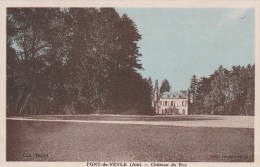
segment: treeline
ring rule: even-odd
[[[121,16],[116,12],[114,8],[7,8],[7,114],[77,114],[104,113],[119,114],[127,111],[128,113],[151,114],[151,100],[152,86],[151,79],[144,79],[137,71],[142,70],[142,66],[139,60],[140,55],[137,43],[141,38],[135,23],[125,14]]]
[[[198,80],[196,76],[194,75],[191,80],[190,89],[190,95],[193,102],[190,106],[190,114],[201,114],[224,115],[254,115],[255,91],[255,65],[250,65],[250,63],[247,67],[239,66],[233,66],[231,70],[227,70],[221,66],[211,75],[208,77],[203,77]]]

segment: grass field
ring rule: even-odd
[[[104,124],[98,123],[54,122],[7,120],[7,161],[102,161],[168,161],[203,162],[207,161],[214,162],[228,162],[232,161],[239,162],[250,162],[254,161],[254,128],[234,128],[212,127],[192,127],[156,125],[157,126],[145,125],[121,124]],[[97,120],[114,120],[121,121],[125,120],[142,121],[195,121],[201,122],[214,120],[221,124],[222,119],[218,117],[211,117],[211,120],[207,117],[198,117],[196,121],[190,117],[138,117],[140,116],[108,117],[103,117],[93,118],[95,117],[86,117],[86,119]],[[47,119],[72,119],[68,117],[50,117]],[[83,119],[83,117],[75,118],[74,119]],[[41,119],[45,118],[42,115]]]

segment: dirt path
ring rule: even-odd
[[[68,120],[58,119],[50,119],[51,117],[49,116],[44,117],[36,118],[38,117],[29,118],[31,117],[13,117],[7,118],[7,120],[11,120],[30,121],[38,121],[59,122],[66,122],[87,123],[97,123],[118,124],[124,124],[145,125],[159,125],[174,126],[195,127],[218,127],[239,128],[254,128],[254,117],[252,116],[188,116],[185,118],[195,118],[195,119],[191,121],[187,121],[183,120],[182,121],[178,121],[178,116],[167,116],[175,119],[175,121],[135,121],[115,120],[117,121],[109,120],[81,120],[73,119],[73,115],[72,118]],[[160,119],[161,116],[156,116]],[[127,117],[129,116],[124,116]],[[176,120],[177,117],[177,122]]]

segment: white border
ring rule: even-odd
[[[5,102],[6,100],[6,55],[6,8],[9,7],[138,7],[143,7],[152,8],[156,7],[165,8],[204,8],[215,8],[219,7],[238,8],[246,8],[250,7],[255,8],[255,54],[256,74],[255,91],[256,89],[255,99],[256,103],[255,110],[255,156],[255,163],[225,163],[205,162],[187,163],[189,167],[197,166],[202,167],[208,167],[210,166],[215,167],[226,166],[230,167],[237,166],[242,166],[259,167],[260,165],[260,155],[259,151],[260,149],[259,136],[260,132],[259,124],[260,126],[260,102],[260,79],[259,81],[260,73],[260,51],[259,47],[260,41],[259,35],[260,25],[260,1],[256,0],[251,1],[249,0],[227,0],[223,1],[211,0],[172,0],[116,0],[71,0],[73,1],[65,0],[47,0],[43,1],[29,0],[2,0],[0,3],[0,17],[1,21],[0,30],[1,34],[0,39],[0,78],[1,76],[0,83],[1,86],[0,93],[1,100],[0,107],[0,166],[17,166],[21,167],[28,166],[28,167],[37,166],[43,167],[48,166],[52,167],[57,166],[86,166],[86,162],[6,162],[6,114],[5,110],[6,106]]]

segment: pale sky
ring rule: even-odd
[[[142,37],[142,41],[139,41],[140,52],[142,56],[140,59],[144,69],[141,73],[144,77],[151,77],[153,80],[158,79],[160,84],[163,79],[167,78],[172,87],[172,91],[177,91],[181,89],[188,89],[192,75],[197,75],[198,77],[207,76],[212,73],[221,65],[228,69],[233,65],[245,65],[255,63],[254,50],[254,9],[248,8],[196,8],[198,9],[187,8],[115,8],[120,14],[126,13],[135,22]]]

